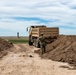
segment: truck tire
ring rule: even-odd
[[[33,43],[31,41],[31,37],[29,35],[29,45],[33,45]]]

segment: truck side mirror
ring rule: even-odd
[[[27,33],[28,31],[28,26],[26,29]]]

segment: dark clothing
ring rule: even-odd
[[[42,45],[44,46],[41,46],[42,54],[46,52],[46,46]]]
[[[39,37],[40,45],[45,45],[46,47],[45,37],[43,36],[41,36]]]
[[[39,39],[40,43],[40,47],[42,51],[42,54],[46,52],[46,44],[45,37],[44,36],[40,36]]]

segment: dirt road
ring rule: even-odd
[[[76,70],[73,70],[71,66],[70,67],[67,63],[63,63],[52,61],[48,59],[44,59],[40,58],[38,54],[34,53],[35,52],[33,51],[38,49],[33,47],[34,46],[29,47],[28,44],[16,44],[15,43],[14,48],[10,49],[12,50],[8,52],[8,55],[7,55],[0,60],[0,75],[76,75]]]

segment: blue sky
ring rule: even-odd
[[[19,32],[21,36],[27,36],[28,34],[28,32],[26,32],[26,27],[30,27],[32,25],[46,25],[48,27],[59,27],[60,29],[60,34],[71,35],[76,35],[76,0],[0,0],[0,36],[16,36],[16,33]]]

